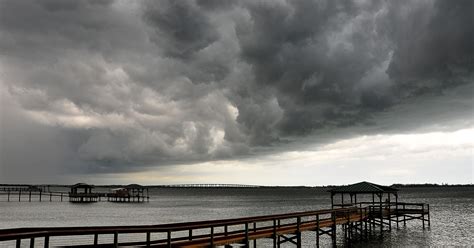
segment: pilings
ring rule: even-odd
[[[121,196],[114,194],[107,194],[107,201],[111,202],[126,203],[132,203],[149,202],[149,198],[148,196],[136,195],[131,195]]]
[[[52,202],[53,201],[63,201],[65,196],[67,196],[67,193],[61,192],[50,192],[36,191],[24,190],[12,191],[8,190],[5,192],[0,192],[0,195],[6,195],[6,198],[7,202],[14,201],[15,198],[19,202],[25,201],[29,202],[36,201],[40,202],[44,201],[43,195],[44,196],[48,197],[46,201]]]

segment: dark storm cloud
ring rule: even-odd
[[[0,67],[2,98],[2,174],[14,174],[12,169],[20,164],[27,167],[34,163],[34,155],[30,160],[12,155],[23,146],[23,153],[28,153],[49,137],[58,153],[44,151],[41,167],[47,171],[56,170],[68,172],[108,172],[140,170],[144,167],[254,155],[261,149],[272,150],[274,146],[325,130],[349,129],[364,126],[376,133],[389,131],[376,117],[382,113],[396,121],[399,114],[393,108],[427,96],[445,99],[445,92],[474,82],[474,26],[472,1],[209,1],[17,1],[0,1]],[[39,141],[24,146],[14,142],[11,134],[29,133]],[[412,123],[437,119],[418,116],[405,121]],[[416,104],[411,104],[414,113],[419,113]],[[445,102],[440,100],[431,102],[444,106]],[[16,122],[29,122],[29,125],[15,125]],[[467,118],[464,110],[457,117]],[[397,121],[399,127],[406,125]]]
[[[218,34],[209,21],[209,17],[205,15],[193,1],[149,1],[144,3],[144,17],[154,29],[155,33],[150,38],[159,45],[164,51],[166,55],[187,58],[196,52],[208,46],[218,39]]]
[[[472,14],[474,10],[474,1],[440,1],[434,2],[427,12],[427,7],[419,4],[410,9],[398,3],[390,2],[390,11],[387,15],[386,23],[383,30],[394,44],[394,54],[387,72],[392,79],[396,81],[400,88],[406,89],[408,94],[416,94],[431,90],[438,91],[446,87],[455,86],[466,81],[472,81],[474,69],[474,18]]]

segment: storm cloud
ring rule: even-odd
[[[21,168],[33,167],[35,171],[62,173],[102,173],[136,171],[149,167],[252,156],[277,149],[288,149],[309,136],[319,143],[317,134],[327,129],[336,134],[338,130],[364,127],[365,133],[391,132],[390,128],[382,128],[380,124],[390,118],[410,131],[410,123],[429,124],[434,119],[419,115],[401,119],[397,106],[403,106],[413,113],[423,112],[416,99],[429,98],[441,108],[447,104],[446,95],[462,87],[469,89],[463,99],[465,108],[451,114],[450,118],[468,120],[465,125],[472,125],[472,116],[466,116],[472,106],[472,86],[474,79],[474,2],[469,0],[397,1],[204,1],[74,1],[52,0],[30,1],[2,0],[0,4],[1,161],[1,178],[24,178]]]

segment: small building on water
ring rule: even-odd
[[[101,201],[100,200],[101,193],[93,193],[92,191],[95,185],[91,185],[83,183],[78,183],[76,184],[71,186],[71,190],[69,194],[69,201],[75,203],[88,203]]]
[[[108,193],[107,196],[107,200],[110,202],[142,202],[149,201],[149,193],[148,188],[137,184],[131,184],[121,188],[112,189],[112,193]]]
[[[424,229],[425,227],[425,221],[430,226],[430,215],[429,204],[421,203],[413,203],[399,202],[398,189],[393,187],[385,186],[364,181],[358,183],[334,188],[329,191],[331,195],[331,205],[332,209],[349,208],[358,208],[360,210],[365,208],[368,218],[366,222],[373,226],[374,230],[377,224],[382,232],[385,226],[391,231],[392,223],[396,223],[398,229],[400,221],[405,225],[407,220],[421,220]],[[336,195],[340,195],[340,201],[336,199]]]

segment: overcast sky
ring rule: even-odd
[[[402,183],[474,183],[474,0],[339,1],[335,0],[250,0],[246,1],[208,0],[131,1],[97,0],[86,1],[42,0],[34,1],[0,0],[0,183],[140,183],[144,184],[227,183],[264,185],[319,185],[352,183],[365,180],[383,184]]]

